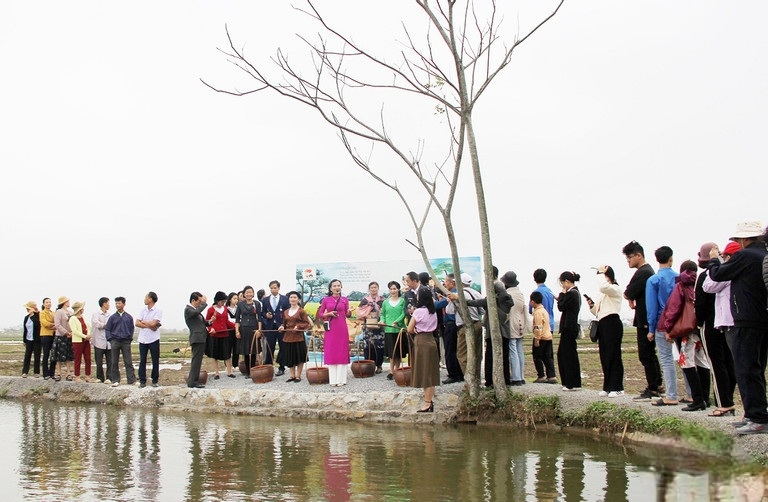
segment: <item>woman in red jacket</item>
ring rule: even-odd
[[[708,407],[710,384],[709,363],[703,350],[698,328],[674,336],[670,333],[677,321],[683,318],[684,308],[693,309],[694,294],[697,275],[697,264],[690,260],[685,260],[680,267],[680,274],[676,280],[676,284],[666,304],[659,323],[658,331],[665,333],[668,341],[674,339],[680,351],[679,363],[690,387],[692,402],[681,411],[693,411],[704,410]]]
[[[225,304],[227,300],[227,295],[222,291],[218,291],[214,297],[214,304],[208,309],[205,319],[210,322],[208,329],[208,337],[205,350],[205,355],[211,359],[214,376],[214,380],[220,379],[218,361],[225,361],[228,378],[236,378],[233,372],[231,355],[232,353],[229,331],[234,330],[235,324],[229,319],[229,313]]]

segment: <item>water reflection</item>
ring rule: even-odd
[[[6,500],[316,500],[577,501],[760,500],[765,490],[764,477],[745,474],[733,477],[728,466],[697,463],[662,450],[633,451],[589,438],[475,427],[434,427],[280,420],[255,417],[165,413],[98,406],[71,406],[48,403],[0,402],[0,420],[7,424],[20,424],[4,434],[4,455],[0,460],[0,476]]]

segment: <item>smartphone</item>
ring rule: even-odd
[[[593,302],[593,301],[587,294],[583,294],[583,296],[586,300],[588,302]]]

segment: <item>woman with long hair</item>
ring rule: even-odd
[[[300,383],[304,365],[307,360],[307,348],[305,336],[305,331],[311,329],[312,324],[307,313],[301,308],[299,292],[292,291],[287,294],[290,306],[289,309],[283,312],[282,323],[277,329],[283,334],[283,344],[285,352],[284,359],[285,366],[289,369],[290,377],[287,382]]]
[[[437,328],[437,318],[432,291],[426,288],[419,288],[417,292],[417,301],[408,326],[408,331],[413,337],[413,352],[411,386],[424,389],[424,406],[416,412],[433,412],[434,408],[433,399],[436,385],[440,385],[439,362],[438,348],[434,338],[434,332]]]
[[[329,382],[331,386],[342,386],[347,384],[347,367],[350,362],[349,333],[346,318],[351,316],[348,299],[341,295],[342,287],[341,280],[333,279],[329,285],[327,296],[321,302],[317,312],[317,318],[322,319],[326,327],[324,335],[324,363],[329,369]]]
[[[389,293],[389,297],[381,304],[381,314],[379,319],[379,323],[384,329],[385,354],[389,358],[390,366],[390,371],[386,378],[392,380],[394,376],[394,370],[400,367],[401,363],[401,357],[408,356],[409,348],[406,335],[400,336],[400,343],[398,347],[397,340],[400,330],[406,327],[404,323],[405,315],[405,301],[400,292],[401,285],[396,281],[390,281],[387,285]]]
[[[623,324],[619,315],[623,298],[623,292],[616,281],[614,270],[609,266],[602,266],[597,268],[600,295],[596,303],[591,298],[586,297],[590,310],[596,317],[598,322],[597,335],[600,360],[603,373],[603,386],[598,395],[614,398],[624,394],[623,380],[624,372],[621,350],[621,346],[623,338]]]
[[[580,364],[577,351],[577,340],[580,331],[578,318],[581,305],[581,299],[579,291],[575,283],[580,280],[580,275],[570,271],[566,271],[560,274],[559,279],[562,290],[556,300],[557,306],[561,313],[559,325],[560,339],[557,352],[557,360],[561,378],[561,382],[565,391],[581,390],[581,377]]]

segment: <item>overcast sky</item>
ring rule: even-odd
[[[199,79],[224,88],[246,88],[247,81],[216,48],[226,48],[225,23],[238,44],[258,64],[265,64],[279,46],[287,48],[294,63],[310,68],[295,33],[314,34],[318,30],[285,2],[100,2],[10,1],[0,4],[0,165],[5,176],[0,204],[0,226],[4,240],[0,327],[19,326],[27,300],[64,296],[85,301],[88,318],[100,296],[126,295],[128,312],[138,313],[147,290],[158,292],[166,328],[183,328],[182,309],[194,289],[209,295],[280,280],[286,293],[293,286],[295,264],[419,258],[406,240],[414,237],[403,209],[392,193],[377,185],[350,161],[335,133],[307,108],[267,93],[238,98],[212,92]],[[651,262],[654,248],[666,244],[674,249],[677,262],[695,257],[701,243],[714,240],[723,247],[739,220],[768,220],[765,190],[768,89],[766,1],[661,1],[627,2],[568,0],[558,15],[522,46],[474,112],[496,265],[519,274],[526,295],[533,287],[531,272],[539,266],[548,269],[552,289],[563,269],[582,273],[582,291],[597,294],[589,266],[612,264],[623,286],[631,275],[620,249],[631,239],[641,241]],[[401,20],[416,34],[425,24],[412,2],[322,1],[316,3],[329,20],[374,51],[392,55],[404,40]],[[386,102],[393,130],[413,149],[421,140],[430,148],[442,140],[435,115]],[[462,256],[481,255],[473,189],[467,176],[453,212]],[[556,2],[506,2],[502,34],[508,43],[539,20]],[[429,253],[436,257],[449,255],[438,219],[427,236]],[[395,163],[386,168],[402,187],[414,183]]]

